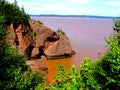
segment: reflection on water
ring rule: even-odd
[[[76,55],[73,56],[73,57],[65,59],[52,60],[48,60],[46,64],[48,68],[48,76],[51,82],[53,79],[53,74],[57,72],[58,70],[57,68],[57,64],[65,64],[66,66],[66,68],[68,68],[72,65],[76,65],[78,69],[80,64],[84,59],[84,57],[90,57],[92,60],[93,61],[95,60],[103,54],[105,50],[105,45],[106,45],[104,37],[105,38],[109,38],[107,37],[111,34],[113,26],[113,20],[111,19],[106,19],[92,18],[88,18],[64,17],[32,17],[32,18],[41,20],[44,24],[54,30],[57,30],[59,28],[63,29],[69,38],[73,49],[74,50],[76,51]],[[99,56],[98,54],[99,52]]]

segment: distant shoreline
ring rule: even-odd
[[[100,16],[88,15],[29,15],[31,16],[35,17],[33,16],[42,17],[72,17],[85,18],[103,18],[112,19],[116,19],[120,18],[120,17],[110,16]]]

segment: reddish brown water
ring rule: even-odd
[[[106,43],[104,38],[108,38],[110,34],[111,34],[113,30],[112,31],[113,25],[113,20],[111,19],[92,18],[87,18],[65,17],[34,17],[34,19],[40,20],[47,26],[54,30],[57,30],[59,28],[64,29],[62,30],[66,33],[70,40],[73,50],[75,50],[76,54],[73,57],[65,59],[52,60],[48,60],[46,64],[48,68],[48,76],[50,80],[50,82],[54,82],[54,80],[53,78],[55,73],[58,72],[57,65],[60,64],[65,64],[67,69],[72,65],[76,65],[79,70],[80,63],[85,59],[83,58],[88,57],[92,59],[92,61],[95,61],[98,57],[104,53],[105,49],[105,47]],[[98,54],[99,52],[99,56]]]

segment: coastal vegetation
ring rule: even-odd
[[[11,4],[5,1],[6,0],[1,0],[0,3],[0,90],[10,90],[14,89],[15,90],[23,90],[23,89],[27,90],[34,89],[38,84],[38,83],[42,82],[43,78],[43,77],[38,74],[34,73],[32,73],[30,69],[26,64],[26,57],[20,54],[17,49],[14,48],[10,45],[9,44],[6,38],[6,36],[8,33],[6,29],[6,26],[11,24],[12,23],[13,23],[15,27],[13,28],[16,28],[16,25],[20,24],[18,23],[26,24],[24,25],[29,26],[28,24],[29,18],[28,18],[29,16],[27,15],[19,9],[19,7],[14,3],[15,4]]]
[[[62,29],[58,28],[58,30],[56,32],[58,36],[65,35],[65,33]]]
[[[83,62],[80,66],[80,70],[79,72],[73,64],[68,71],[65,71],[65,66],[63,65],[58,65],[59,72],[55,75],[55,83],[54,83],[50,85],[43,82],[43,77],[36,73],[32,73],[30,69],[26,64],[26,57],[20,54],[16,49],[9,45],[7,41],[6,36],[8,33],[6,30],[6,26],[11,24],[12,22],[14,26],[14,31],[20,23],[21,24],[22,24],[29,28],[30,28],[29,22],[30,18],[25,12],[23,8],[21,10],[18,6],[16,1],[12,4],[4,0],[1,0],[0,3],[0,75],[0,89],[3,90],[13,90],[11,89],[20,90],[69,90],[119,90],[120,88],[120,20],[115,20],[114,24],[114,28],[115,34],[110,39],[106,40],[107,44],[107,50],[105,54],[96,61],[94,62],[89,58],[85,58]],[[58,34],[59,35],[64,35],[65,33],[60,29],[59,28],[57,32]],[[36,35],[33,31],[33,37]]]
[[[17,28],[19,24],[26,25],[24,26],[30,27],[29,24],[29,22],[30,18],[28,14],[26,14],[23,7],[21,8],[19,8],[18,4],[17,6],[17,1],[15,0],[16,1],[12,4],[11,4],[8,2],[4,0],[0,0],[0,15],[5,17],[5,23],[6,25],[10,25],[12,22],[15,30]]]

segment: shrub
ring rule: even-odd
[[[57,35],[62,36],[60,35],[65,35],[65,32],[61,29],[58,28],[57,32],[56,30]]]
[[[118,47],[118,46],[115,42],[110,40],[109,42],[108,42],[110,46],[108,52],[107,50],[107,54],[106,52],[102,58],[101,56],[101,59],[97,62],[95,74],[95,77],[98,82],[102,87],[102,89],[110,89],[119,90],[120,88],[120,74],[119,76],[120,70],[120,47]]]
[[[118,32],[120,31],[120,19],[116,19],[118,20],[114,20],[114,29],[117,33]]]

